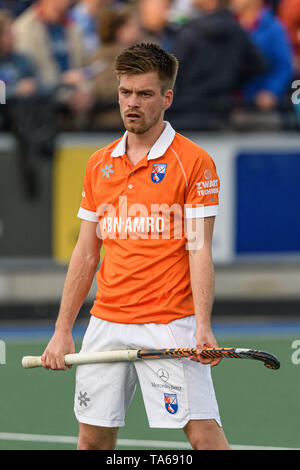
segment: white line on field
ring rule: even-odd
[[[8,441],[39,442],[65,444],[77,444],[77,437],[69,436],[48,435],[34,434],[14,433],[0,432],[0,440]],[[172,449],[185,450],[183,449],[191,450],[191,445],[187,442],[165,441],[153,440],[118,439],[117,445],[123,447],[131,447],[134,449],[135,447],[148,448]],[[231,445],[232,450],[300,450],[300,449],[294,449],[283,447],[268,447],[262,446],[240,445]]]
[[[77,437],[68,436],[46,435],[34,434],[14,433],[0,432],[0,440],[18,441],[37,442],[57,443],[66,444],[77,444]]]

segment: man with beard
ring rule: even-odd
[[[99,262],[100,247],[103,241],[105,253],[97,278],[98,291],[91,312],[91,319],[83,340],[82,351],[196,346],[198,354],[204,346],[216,347],[217,343],[211,327],[211,315],[214,286],[214,274],[212,258],[212,234],[218,207],[219,180],[213,160],[202,148],[176,132],[169,123],[164,121],[164,113],[171,106],[178,65],[177,59],[157,45],[141,43],[123,50],[116,59],[115,68],[119,83],[119,98],[120,110],[126,131],[123,137],[99,150],[89,160],[86,170],[81,205],[78,215],[82,220],[79,238],[71,259],[54,334],[42,356],[43,367],[59,371],[67,368],[63,355],[74,352],[72,328],[80,308],[87,295]],[[75,412],[79,425],[78,450],[109,450],[115,448],[119,426],[124,426],[124,417],[139,381],[142,391],[150,427],[167,428],[183,428],[194,449],[229,449],[228,444],[223,431],[209,367],[219,364],[219,359],[204,360],[197,354],[191,359],[104,363],[78,366],[76,373]]]

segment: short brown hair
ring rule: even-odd
[[[166,52],[163,48],[156,44],[152,43],[140,43],[125,49],[118,55],[115,61],[115,71],[118,78],[122,75],[129,74],[133,75],[153,72],[157,72],[162,85],[162,92],[168,89],[173,89],[178,71],[178,62],[175,56]]]

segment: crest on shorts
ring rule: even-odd
[[[153,164],[151,175],[151,179],[154,183],[158,183],[162,181],[164,177],[166,172],[167,164],[163,163],[159,164]]]
[[[165,407],[167,411],[171,414],[175,414],[178,410],[178,406],[177,395],[175,394],[164,393],[164,397]]]

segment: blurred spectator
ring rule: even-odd
[[[141,22],[145,34],[149,36],[149,40],[160,44],[163,48],[169,52],[172,52],[173,48],[174,40],[177,34],[179,27],[177,23],[171,21],[171,9],[173,2],[172,0],[138,0],[137,5],[138,5]]]
[[[12,29],[13,17],[10,13],[4,10],[0,10],[0,79],[6,84],[6,99],[10,99],[14,97],[28,97],[35,94],[39,89],[37,75],[32,62],[26,55],[17,53],[14,50],[14,37]]]
[[[223,0],[194,0],[194,5],[198,10],[199,16],[186,24],[182,29],[175,42],[174,53],[179,61],[179,69],[174,102],[167,115],[177,128],[194,130],[223,128],[226,124],[231,110],[233,91],[239,87],[245,80],[265,70],[265,63],[246,33],[237,22],[229,10],[225,8]]]
[[[0,0],[0,9],[4,9],[10,12],[14,15],[12,16],[17,16],[21,14],[27,8],[33,4],[35,0]]]
[[[193,0],[173,0],[171,10],[171,17],[174,21],[181,22],[185,22],[192,18],[194,14]]]
[[[26,53],[33,58],[43,84],[51,87],[63,82],[70,83],[72,75],[68,72],[78,69],[84,65],[84,48],[82,36],[77,26],[68,18],[67,13],[72,1],[70,0],[40,0],[35,4],[29,8],[15,20],[14,27],[16,39],[16,46],[18,51]],[[75,74],[74,78],[80,79]]]
[[[290,85],[293,74],[292,62],[293,64],[292,50],[286,33],[280,21],[274,16],[273,12],[265,8],[263,0],[231,0],[231,5],[238,18],[241,25],[248,33],[250,38],[259,49],[264,57],[268,67],[266,73],[249,81],[244,88],[244,94],[247,101],[256,105],[260,110],[267,111],[275,109],[285,95]]]
[[[282,22],[286,27],[291,41],[295,52],[295,65],[296,71],[298,76],[300,76],[300,0],[280,0],[278,11],[278,15]]]
[[[39,194],[39,161],[41,156],[52,157],[54,152],[56,131],[55,116],[51,98],[43,93],[35,69],[30,60],[26,55],[15,52],[14,47],[13,18],[9,12],[0,9],[0,79],[6,84],[6,105],[0,107],[2,122],[2,129],[11,131],[16,139],[18,153],[20,160],[20,167],[26,193],[31,199]]]
[[[138,13],[134,8],[128,7],[124,7],[119,9],[108,9],[102,12],[99,30],[101,45],[98,51],[90,61],[89,66],[92,71],[100,69],[91,80],[93,85],[94,95],[97,102],[97,124],[103,128],[118,128],[122,127],[122,123],[119,111],[118,102],[118,84],[114,69],[114,64],[116,56],[125,48],[138,42],[142,39],[142,33]]]
[[[111,0],[81,0],[72,8],[70,16],[80,28],[82,32],[84,37],[85,49],[85,55],[88,57],[94,54],[97,50],[100,45],[100,40],[98,32],[98,25],[100,13],[102,8],[108,6]]]
[[[92,106],[92,98],[83,66],[85,61],[83,36],[77,25],[68,17],[69,7],[73,4],[73,0],[39,0],[18,17],[14,23],[17,50],[30,55],[34,62],[44,89],[53,90],[57,89],[56,98],[60,105],[65,106],[79,119]]]

